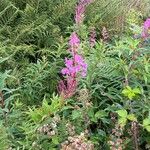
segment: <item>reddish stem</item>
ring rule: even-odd
[[[4,108],[4,99],[3,94],[0,90],[0,95],[1,103],[1,107]]]

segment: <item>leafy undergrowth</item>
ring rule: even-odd
[[[76,5],[74,0],[70,4],[69,10],[60,17],[50,11],[48,8],[57,2],[39,1],[19,1],[18,4],[15,0],[11,2],[2,0],[0,10],[1,12],[0,17],[6,18],[0,20],[1,29],[0,30],[0,150],[139,150],[150,149],[150,51],[150,18],[141,24],[141,19],[137,17],[137,13],[133,10],[126,20],[128,23],[122,36],[110,36],[107,28],[103,26],[101,36],[96,32],[97,28],[86,22],[84,25],[85,14],[86,10],[90,11],[91,7],[96,4],[91,0],[81,0],[76,7],[75,12],[75,21],[73,27],[71,18],[72,8]],[[50,13],[56,20],[46,17]],[[33,18],[35,23],[31,23]],[[12,18],[8,17],[11,13]],[[69,18],[65,17],[67,13]]]

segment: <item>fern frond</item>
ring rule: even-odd
[[[13,5],[12,4],[8,6],[4,9],[4,10],[0,12],[0,26],[3,27],[12,21],[16,16],[19,10]]]

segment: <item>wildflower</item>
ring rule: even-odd
[[[150,29],[150,18],[148,18],[144,23],[144,29],[148,29],[146,30]]]
[[[82,23],[84,19],[85,14],[86,6],[93,2],[93,0],[80,0],[79,3],[76,8],[75,13],[75,21],[77,25],[83,24]]]
[[[52,136],[56,134],[57,130],[57,125],[55,124],[54,126],[54,122],[53,124],[45,124],[37,129],[38,133],[43,134],[50,136]]]
[[[89,142],[85,136],[85,133],[80,133],[82,134],[68,137],[68,140],[62,143],[61,146],[61,150],[94,150],[94,145],[90,140]]]
[[[66,80],[62,80],[60,81],[58,86],[58,90],[63,99],[66,99],[71,97],[75,94],[77,86],[77,80],[75,78],[71,77],[67,77],[67,79]]]
[[[108,42],[109,38],[109,34],[107,29],[108,28],[104,27],[102,29],[102,39],[104,42]]]
[[[92,29],[91,27],[90,36],[90,46],[93,47],[94,47],[94,46],[96,42],[96,34],[94,26]]]
[[[75,126],[73,126],[70,122],[66,124],[66,128],[69,135],[71,136],[75,135]]]
[[[149,36],[150,24],[150,18],[149,18],[144,22],[143,26],[143,30],[142,35],[143,38],[147,38]]]
[[[78,5],[77,6],[75,12],[75,21],[77,25],[79,25],[83,22],[84,18],[85,6],[81,3]]]
[[[88,4],[92,1],[90,0],[80,0],[80,3],[84,4]]]
[[[69,44],[70,47],[69,50],[72,56],[73,57],[69,59],[65,58],[65,68],[62,69],[61,72],[65,77],[65,80],[61,80],[59,83],[58,88],[58,90],[61,96],[65,99],[69,98],[74,95],[77,87],[77,79],[78,75],[80,75],[85,78],[87,70],[87,65],[84,60],[82,56],[78,54],[78,50],[80,45],[80,40],[76,32],[73,32],[70,37]],[[84,18],[85,6],[91,2],[91,0],[81,0],[77,6],[76,9],[76,13],[75,18],[76,24],[81,24]]]
[[[77,34],[75,33],[77,32],[73,32],[70,37],[70,39],[69,44],[71,48],[75,48],[73,47],[78,48],[80,44],[80,40]]]
[[[87,65],[84,61],[84,60],[81,55],[75,54],[73,59],[69,59],[65,58],[65,65],[66,67],[61,70],[61,73],[64,75],[75,77],[73,76],[76,75],[81,72],[82,77],[85,77],[86,75],[87,69]]]
[[[109,145],[111,150],[123,150],[124,146],[123,143],[123,139],[121,137],[123,134],[123,129],[120,125],[116,124],[115,123],[115,127],[116,128],[112,129],[112,134],[110,136],[110,140],[108,142]]]

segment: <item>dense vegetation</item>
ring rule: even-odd
[[[150,47],[150,0],[57,0],[0,0],[0,150],[150,150]]]

